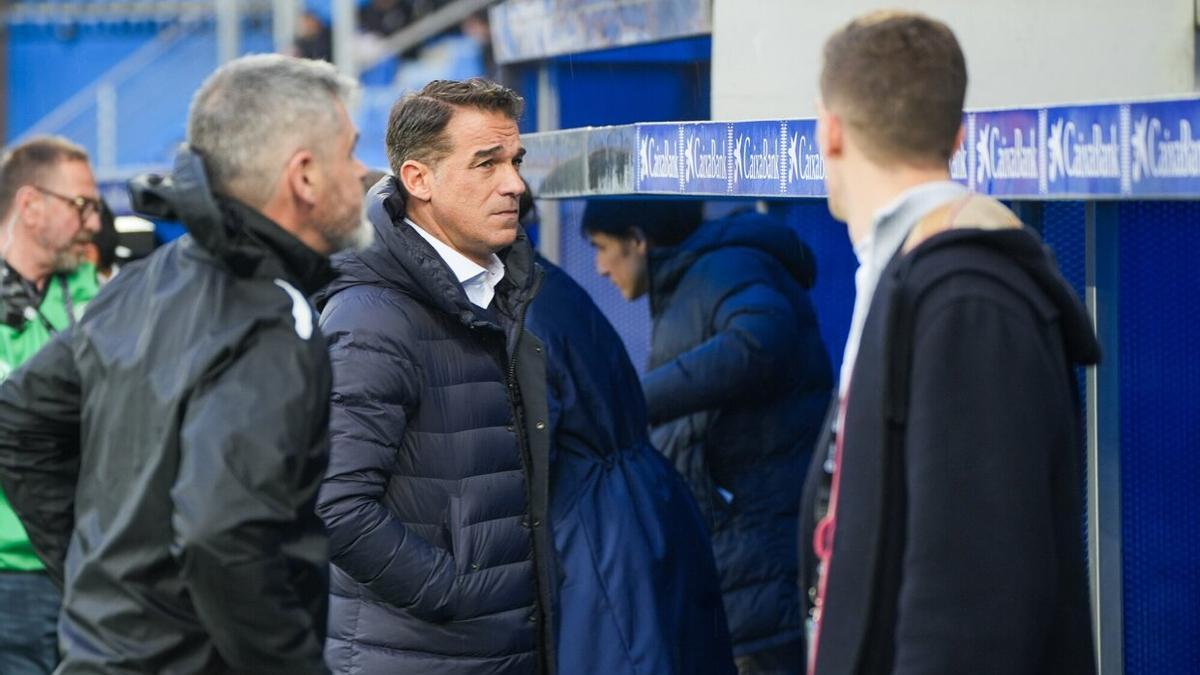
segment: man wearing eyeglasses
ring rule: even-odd
[[[71,325],[98,291],[95,269],[85,261],[86,246],[100,228],[98,190],[84,149],[62,138],[41,136],[9,149],[0,158],[0,301],[0,380],[39,350],[57,333]],[[0,489],[0,612],[0,674],[50,673],[58,661],[56,627],[61,596],[31,546],[27,535]]]

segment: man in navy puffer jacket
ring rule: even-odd
[[[643,378],[653,442],[686,478],[709,524],[740,674],[795,674],[803,660],[796,521],[804,474],[831,391],[831,368],[806,291],[815,281],[815,267],[810,253],[793,231],[765,215],[744,212],[697,226],[699,210],[696,202],[614,200],[589,202],[582,225],[597,250],[597,267],[629,300],[648,293],[653,327],[649,370]]]
[[[516,123],[523,101],[509,89],[480,79],[462,82],[434,81],[392,108],[387,140],[394,177],[385,178],[368,194],[368,213],[378,238],[370,249],[335,262],[341,277],[326,290],[320,327],[329,340],[334,375],[330,464],[317,504],[329,532],[332,560],[327,662],[336,673],[451,675],[531,675],[554,672],[552,628],[556,574],[547,516],[549,437],[546,415],[544,347],[524,326],[525,312],[540,283],[531,248],[517,224],[518,199],[524,188],[517,169],[523,154]]]

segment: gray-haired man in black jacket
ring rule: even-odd
[[[233,60],[209,78],[191,103],[187,146],[180,151],[172,177],[141,181],[136,200],[147,210],[181,219],[191,232],[114,278],[79,321],[11,376],[0,389],[0,480],[41,559],[65,591],[58,638],[66,653],[57,673],[324,673],[322,653],[327,597],[327,541],[313,504],[328,455],[330,364],[315,312],[305,297],[329,280],[328,254],[363,241],[362,164],[352,156],[357,135],[343,104],[353,85],[327,64],[270,55]]]

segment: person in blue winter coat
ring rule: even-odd
[[[798,584],[797,515],[805,471],[829,398],[833,377],[807,290],[816,280],[812,254],[792,230],[763,214],[745,212],[700,224],[698,202],[606,200],[589,202],[581,226],[595,247],[597,267],[630,301],[648,293],[653,328],[649,369],[642,379],[653,442],[687,479],[710,528],[734,650],[740,675],[797,674],[803,661],[803,633]]]
[[[563,675],[650,675],[715,675],[735,672],[716,570],[707,531],[695,502],[683,479],[649,443],[645,401],[635,370],[618,335],[583,288],[559,267],[539,257],[545,276],[526,316],[526,327],[545,343],[551,440],[550,513],[562,581],[558,591],[558,672]],[[528,192],[521,199],[523,222],[536,220]]]

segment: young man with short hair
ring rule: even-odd
[[[950,181],[948,163],[962,136],[961,115],[967,80],[965,60],[952,31],[940,22],[911,13],[877,12],[854,19],[825,44],[818,129],[831,213],[846,224],[860,264],[856,277],[857,295],[837,393],[807,479],[801,522],[804,582],[810,601],[809,673],[988,673],[1022,675],[1094,672],[1082,537],[1081,441],[1074,367],[1097,362],[1099,349],[1082,306],[1034,235],[1004,206]]]

